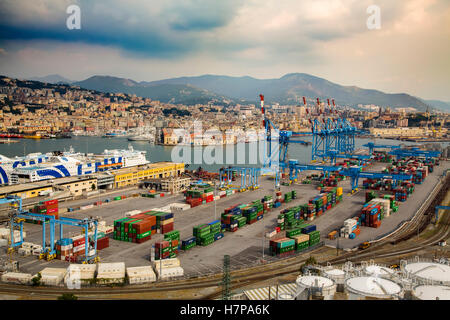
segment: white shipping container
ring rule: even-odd
[[[103,232],[106,234],[108,234],[113,233],[114,229],[113,226],[109,226],[105,227],[102,231]]]
[[[1,280],[2,282],[20,284],[31,284],[32,275],[31,274],[21,273],[7,272],[1,276]]]
[[[125,213],[125,215],[126,217],[130,217],[141,213],[143,211],[139,210],[132,210]]]
[[[183,211],[190,209],[190,205],[188,204],[177,203],[173,203],[169,205],[171,212],[178,211],[176,212]]]
[[[59,274],[51,274],[49,275],[42,275],[41,279],[41,283],[44,285],[51,286],[57,286],[61,285],[64,278],[65,277]]]
[[[70,282],[71,283],[76,280],[91,280],[95,278],[95,273],[97,266],[94,264],[70,264],[68,268],[67,269],[67,273],[65,277],[64,281],[66,284]]]
[[[22,248],[28,249],[32,249],[34,247],[32,246],[36,246],[32,243],[30,242],[23,242],[22,244]]]
[[[144,266],[140,267],[131,267],[126,269],[130,284],[137,284],[148,283],[156,281],[156,275],[153,270],[151,266]]]
[[[0,247],[4,247],[8,246],[8,240],[4,239],[0,239]]]
[[[116,263],[99,263],[98,266],[98,274],[120,274],[123,278],[125,275],[125,263],[123,262],[118,262]]]
[[[155,268],[164,268],[179,267],[181,266],[180,261],[178,258],[173,258],[169,259],[164,259],[155,261],[154,264]]]
[[[62,275],[63,278],[67,272],[67,269],[65,268],[52,268],[48,267],[46,268],[45,268],[40,272],[42,276],[47,275]]]
[[[32,255],[31,254],[31,249],[23,248],[19,248],[18,250],[18,254],[24,256]]]
[[[5,228],[0,228],[0,238],[5,238],[10,232],[10,230]]]
[[[184,271],[183,268],[179,267],[173,267],[175,268],[170,268],[156,269],[157,274],[160,279],[165,279],[170,278],[183,276],[184,275]]]
[[[88,205],[82,206],[81,205],[80,210],[85,210],[93,208],[95,206],[92,204]]]

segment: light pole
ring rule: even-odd
[[[266,227],[264,218],[262,219],[263,221],[263,225],[262,240],[262,263],[264,263],[264,242],[265,242],[264,240]]]
[[[215,201],[216,193],[216,189],[217,183],[216,185],[216,180],[214,180],[214,201],[213,199],[214,203],[214,216],[215,216],[214,220],[217,220],[216,209],[216,199]]]

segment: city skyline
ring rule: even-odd
[[[150,81],[174,77],[207,74],[220,74],[232,76],[249,76],[261,79],[278,78],[287,73],[304,72],[341,84],[380,90],[391,93],[403,92],[426,99],[450,100],[448,89],[450,46],[447,41],[450,34],[450,5],[442,0],[416,0],[405,3],[391,3],[387,1],[341,1],[337,0],[309,1],[288,1],[281,4],[271,1],[231,1],[214,3],[202,1],[141,1],[123,2],[49,1],[3,1],[0,5],[0,62],[3,74],[24,78],[57,74],[73,80],[82,80],[96,74],[101,74],[127,78],[139,81]],[[67,30],[67,6],[78,4],[81,11],[81,30]],[[371,31],[366,24],[369,16],[366,9],[374,4],[381,8],[381,29]]]

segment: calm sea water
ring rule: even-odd
[[[143,150],[147,151],[147,159],[153,162],[177,160],[171,156],[173,152],[175,155],[174,147],[154,145],[147,142],[137,141],[129,141],[125,138],[121,137],[110,138],[77,136],[70,139],[44,139],[40,140],[20,139],[18,143],[6,144],[0,145],[0,154],[9,157],[20,156],[31,153],[38,152],[44,153],[54,151],[62,151],[67,150],[72,146],[76,152],[91,153],[100,153],[107,149],[127,149],[130,144],[136,150]],[[245,152],[242,148],[238,149],[237,145],[218,146],[208,147],[187,147],[184,149],[191,153],[191,163],[187,169],[196,169],[200,166],[209,171],[215,171],[224,166],[233,165],[233,163],[227,163],[227,158],[234,158],[234,164],[238,165],[236,160],[241,159],[243,153],[245,153],[245,163],[241,165],[254,164],[253,160],[259,158],[254,154],[258,148],[258,143],[245,144]],[[311,159],[311,146],[303,146],[299,144],[291,143],[289,147],[289,151],[288,158],[298,159],[300,163],[308,163]],[[398,145],[399,141],[379,139],[374,140],[366,139],[355,139],[356,149],[370,141],[374,141],[378,144],[394,145]],[[202,155],[209,154],[223,160],[223,164],[215,164],[201,156],[200,162],[194,163],[194,153]],[[307,141],[311,141],[311,137],[302,137],[301,139]],[[404,142],[405,145],[412,145],[416,143]],[[181,158],[183,152],[178,152]]]

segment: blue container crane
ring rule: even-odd
[[[56,258],[55,241],[56,224],[60,226],[60,241],[63,237],[63,225],[66,225],[84,228],[85,238],[85,259],[83,263],[95,262],[99,261],[97,253],[97,234],[98,220],[91,218],[77,219],[62,217],[60,219],[56,219],[53,215],[48,215],[28,212],[22,210],[22,198],[15,196],[8,196],[0,200],[0,204],[7,203],[11,203],[14,209],[10,216],[11,242],[7,252],[13,251],[15,247],[21,246],[23,242],[23,221],[28,220],[41,221],[43,230],[42,235],[42,251],[38,258],[42,259],[46,256],[48,261]],[[89,256],[89,245],[88,232],[90,227],[95,228],[94,235],[94,253]],[[47,248],[46,243],[46,224],[49,223],[50,237],[50,248]],[[20,240],[15,243],[14,236],[14,227],[20,227]]]
[[[394,181],[394,185],[398,181],[406,181],[412,179],[412,175],[402,174],[392,174],[377,172],[363,172],[361,166],[356,166],[358,167],[353,167],[340,171],[340,174],[351,178],[351,182],[352,192],[357,191],[358,186],[359,178],[380,179],[390,179]]]
[[[369,154],[372,155],[375,148],[376,149],[399,149],[400,147],[401,146],[391,145],[382,145],[376,144],[372,142],[370,142],[362,146],[365,147],[369,148]]]
[[[246,189],[255,189],[259,188],[259,177],[261,174],[261,168],[251,167],[231,167],[225,168],[220,169],[220,173],[219,177],[220,181],[220,187],[227,187],[231,184],[233,172],[236,172],[241,178],[241,190]]]
[[[432,158],[437,158],[441,155],[441,151],[427,151],[421,150],[418,148],[414,148],[410,149],[396,149],[388,153],[397,157],[397,159],[405,157],[412,157],[410,156],[419,157],[423,157],[427,159]]]

